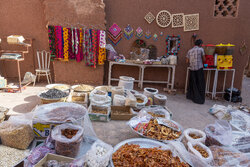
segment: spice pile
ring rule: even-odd
[[[83,85],[85,84],[81,85],[80,85],[75,88],[74,87],[74,91],[83,92],[89,92],[93,90],[94,88],[95,87],[88,85]]]
[[[125,144],[114,153],[112,157],[113,162],[115,167],[131,166],[144,167],[155,167],[153,166],[162,167],[170,167],[174,166],[183,167],[188,167],[190,166],[186,163],[180,161],[179,157],[173,157],[172,152],[169,150],[161,150],[157,148],[140,148],[140,146],[131,144],[132,145],[126,144]]]
[[[68,95],[67,93],[57,89],[51,89],[46,92],[40,94],[40,97],[48,99],[57,99],[67,97]]]
[[[205,151],[206,150],[201,147],[197,145],[195,145],[194,148],[195,149],[198,151],[199,151],[199,152],[204,158],[208,158],[209,154],[208,156],[208,153]]]
[[[182,132],[180,131],[175,131],[172,129],[168,127],[158,124],[157,120],[155,119],[151,119],[148,124],[147,127],[144,132],[144,135],[151,138],[159,140],[172,140],[177,139],[181,136]]]

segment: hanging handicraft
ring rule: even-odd
[[[133,37],[133,29],[130,25],[126,25],[128,26],[124,28],[124,36],[127,37],[125,38],[129,40],[130,39]]]
[[[158,40],[158,35],[155,33],[153,36],[153,40],[156,41]]]
[[[150,31],[148,31],[150,30],[146,31],[145,36],[146,39],[150,39],[152,36]]]
[[[172,18],[171,17],[170,11],[169,13],[167,10],[163,10],[161,11],[157,14],[156,21],[158,25],[159,26],[163,28],[165,28],[169,26],[171,22]]]
[[[143,36],[143,31],[141,27],[138,27],[136,30],[136,35],[139,39],[140,38]]]
[[[108,33],[108,38],[111,43],[115,46],[121,41],[122,37],[122,32],[120,27],[115,23],[109,28]]]
[[[143,18],[150,24],[155,20],[155,16],[150,12]]]

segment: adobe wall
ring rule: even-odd
[[[182,13],[189,14],[200,13],[200,31],[194,31],[198,34],[198,38],[202,38],[205,43],[231,43],[236,44],[234,59],[234,68],[236,68],[235,88],[241,88],[243,72],[247,60],[247,56],[241,55],[239,51],[240,44],[244,41],[249,45],[250,39],[249,33],[250,21],[250,12],[248,8],[250,5],[250,1],[246,0],[241,0],[240,3],[238,18],[233,19],[221,18],[213,18],[214,1],[209,1],[191,0],[187,1],[179,0],[135,0],[104,0],[105,6],[101,0],[5,0],[1,0],[0,3],[0,37],[6,36],[12,34],[21,34],[25,36],[34,38],[34,51],[44,49],[48,50],[48,38],[46,24],[67,26],[69,24],[75,26],[83,24],[89,27],[93,25],[99,28],[104,28],[106,23],[107,28],[115,22],[123,29],[129,23],[135,30],[139,25],[145,32],[148,28],[152,33],[157,33],[164,32],[164,36],[159,38],[155,43],[152,38],[146,41],[148,45],[153,44],[157,46],[158,50],[158,56],[165,55],[165,35],[181,35],[181,49],[179,53],[178,65],[176,70],[175,83],[176,88],[184,88],[186,73],[185,54],[192,46],[191,37],[194,32],[183,32],[183,28],[178,28],[174,29],[169,26],[168,28],[159,28],[156,23],[149,24],[144,20],[144,16],[150,11],[155,15],[161,10],[167,10],[171,13]],[[54,62],[53,66],[55,75],[56,82],[86,82],[96,84],[102,84],[103,70],[102,65],[96,69],[85,66],[83,62],[79,63],[73,62]],[[25,61],[21,65],[22,76],[27,71],[34,72],[34,59],[35,52],[30,54],[25,57]],[[132,42],[137,38],[133,37],[132,39],[128,40],[124,38],[115,48],[118,52],[128,56]],[[149,70],[144,78],[162,79],[166,78],[166,71],[160,69],[153,71]],[[114,76],[119,76],[120,74],[136,76],[136,69],[116,67]],[[6,69],[8,77],[16,77],[16,65],[11,63],[4,69],[1,61],[0,68],[1,73]],[[6,47],[2,45],[2,50]]]

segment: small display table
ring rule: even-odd
[[[225,87],[226,83],[227,75],[228,72],[232,72],[231,88],[230,95],[230,102],[232,97],[232,92],[234,83],[235,73],[235,69],[218,69],[212,68],[214,69],[205,68],[202,70],[207,71],[206,88],[206,94],[211,94],[213,99],[215,98],[217,94],[224,94],[225,92]],[[217,93],[218,78],[219,72],[225,72],[224,76],[223,89],[222,91],[218,92]],[[187,93],[187,89],[189,76],[190,67],[188,67],[187,70],[186,80],[185,89],[185,93]],[[212,71],[214,71],[215,72],[214,77],[214,79],[212,88],[212,92],[210,92],[209,87],[210,87],[211,75]]]
[[[113,65],[118,65],[131,66],[135,66],[139,68],[139,79],[134,81],[137,82],[138,82],[138,87],[142,89],[143,87],[143,83],[158,83],[167,84],[167,88],[169,88],[172,90],[174,89],[175,71],[175,65],[161,65],[155,64],[149,65],[145,64],[127,63],[123,63],[119,62],[109,61],[109,68],[108,81],[108,85],[111,85],[111,81],[119,81],[119,79],[117,78],[112,78],[112,69]],[[150,68],[148,67],[157,68],[167,68],[168,70],[168,80],[166,81],[158,81],[144,80],[145,67],[146,68]]]

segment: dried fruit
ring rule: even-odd
[[[197,139],[202,138],[202,136],[190,133],[189,136],[193,138],[193,139]]]
[[[196,145],[192,147],[194,147],[194,150],[195,148],[198,152],[199,150],[199,152],[204,158],[208,158],[209,155],[208,154],[205,149],[204,149],[201,147],[197,145]]]
[[[180,131],[175,131],[172,129],[168,127],[161,125],[159,125],[156,119],[151,119],[148,124],[147,127],[144,132],[144,135],[154,139],[161,140],[172,140],[177,139],[181,136],[182,132]]]
[[[61,130],[62,135],[63,135],[68,138],[70,139],[77,134],[78,130],[72,129],[63,129],[65,130]]]
[[[183,167],[189,167],[188,163],[182,162],[181,162],[179,157],[173,157],[172,152],[169,150],[162,150],[158,148],[142,148],[141,149],[139,145],[130,144],[132,145],[126,144],[125,144],[115,152],[112,156],[113,163],[115,167],[131,166],[140,167],[170,167],[174,166]]]

